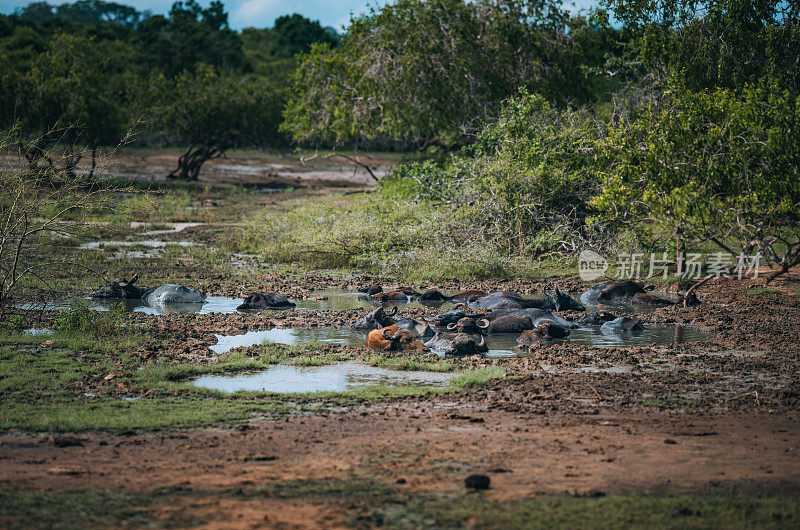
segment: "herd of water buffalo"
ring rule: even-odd
[[[490,292],[471,290],[448,296],[434,288],[421,294],[407,287],[384,292],[380,285],[369,285],[358,290],[374,304],[418,300],[423,303],[436,304],[448,301],[456,305],[431,319],[402,318],[395,304],[389,312],[381,305],[352,324],[353,329],[366,335],[366,347],[381,351],[431,351],[453,356],[464,356],[487,352],[486,335],[518,333],[517,343],[523,344],[564,339],[577,327],[599,326],[605,332],[631,332],[644,329],[640,320],[625,316],[617,316],[607,311],[595,311],[580,319],[571,321],[552,312],[565,311],[586,311],[584,305],[556,287],[552,292],[544,291],[544,298],[530,299],[508,291]],[[93,292],[91,297],[103,299],[136,299],[155,306],[204,303],[205,298],[200,291],[180,285],[168,284],[153,288],[140,288],[135,285],[138,275],[129,280],[117,279]],[[593,287],[579,298],[587,303],[619,302],[645,306],[694,305],[701,303],[693,293],[685,294],[678,303],[648,293],[648,288],[638,281],[605,282]],[[251,292],[237,310],[291,309],[296,305],[279,292]]]

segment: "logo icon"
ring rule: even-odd
[[[579,276],[583,281],[590,282],[602,277],[608,269],[609,264],[606,258],[596,252],[589,250],[584,250],[579,254],[578,265],[578,270]]]

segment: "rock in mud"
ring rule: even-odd
[[[465,480],[465,485],[468,489],[481,490],[489,489],[490,485],[490,479],[488,476],[481,474],[475,474],[468,476]]]

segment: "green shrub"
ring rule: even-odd
[[[398,167],[381,185],[385,197],[449,204],[459,210],[460,217],[469,221],[479,234],[497,250],[508,255],[536,255],[556,251],[570,252],[584,244],[595,241],[603,234],[585,222],[590,212],[588,202],[599,189],[594,172],[595,166],[594,145],[602,130],[587,111],[579,109],[556,110],[543,98],[521,89],[517,95],[505,101],[500,118],[484,128],[475,144],[466,148],[445,167],[430,162],[416,163]]]
[[[60,311],[54,322],[55,330],[65,333],[81,333],[99,337],[113,334],[119,330],[123,323],[125,311],[121,304],[116,304],[108,311],[103,312],[91,310],[86,302],[81,300],[74,300],[69,303],[68,307]]]

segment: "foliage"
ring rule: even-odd
[[[250,69],[243,51],[240,38],[228,25],[227,14],[221,1],[214,0],[208,8],[203,8],[194,0],[174,2],[168,17],[156,15],[144,20],[132,35],[132,44],[140,51],[149,66],[163,70],[169,77],[181,74],[185,71],[194,71],[199,65],[204,64],[240,71],[246,71]]]
[[[111,77],[117,66],[92,39],[77,36],[57,35],[50,41],[46,50],[34,60],[27,72],[15,75],[13,67],[1,82],[8,91],[4,95],[0,118],[0,125],[7,128],[14,126],[24,140],[35,139],[28,152],[28,159],[38,160],[48,147],[58,143],[67,146],[79,141],[92,147],[102,144],[113,145],[119,142],[126,128],[125,118],[116,99],[118,87]]]
[[[285,113],[284,129],[300,143],[356,143],[387,140],[418,146],[434,144],[450,145],[471,140],[482,124],[496,114],[500,101],[523,86],[560,102],[573,99],[586,100],[592,92],[589,81],[580,68],[585,59],[578,41],[570,36],[574,30],[589,47],[584,19],[576,20],[567,34],[568,17],[554,1],[530,2],[523,0],[504,2],[449,0],[400,0],[352,19],[342,44],[335,48],[322,44],[315,45],[301,58]]]
[[[171,143],[189,145],[188,149],[179,161],[179,167],[170,175],[185,180],[197,180],[201,166],[206,161],[223,155],[225,151],[234,147],[258,146],[263,147],[280,143],[281,138],[277,130],[283,101],[280,92],[268,85],[257,81],[222,75],[210,67],[203,67],[196,73],[185,72],[170,80],[162,75],[152,77],[149,82],[149,92],[145,99],[152,114],[152,129],[158,131]]]
[[[94,337],[109,336],[116,333],[123,323],[125,311],[121,304],[115,304],[109,311],[101,312],[91,310],[86,302],[81,300],[71,300],[67,308],[60,311],[54,322],[54,329],[60,332],[88,334]]]
[[[31,281],[46,285],[55,271],[63,270],[71,264],[71,253],[65,250],[53,253],[53,239],[60,237],[75,237],[86,231],[93,214],[111,211],[114,191],[120,191],[99,176],[100,172],[64,170],[57,161],[49,167],[32,169],[22,162],[30,145],[16,145],[18,151],[5,159],[5,166],[0,167],[0,310],[22,281]],[[11,133],[2,133],[0,137],[0,151],[8,150],[15,146]],[[44,158],[53,160],[65,155],[50,151],[45,153]]]
[[[612,129],[607,139],[601,143],[602,155],[608,163],[597,171],[604,187],[593,203],[602,213],[603,222],[646,228],[651,236],[671,237],[676,234],[697,242],[710,241],[733,254],[760,249],[766,257],[780,265],[783,272],[800,261],[800,101],[786,93],[770,93],[761,89],[745,88],[738,95],[726,89],[704,92],[694,92],[676,86],[660,105],[651,107],[636,119]]]
[[[137,25],[147,14],[139,12],[133,7],[113,2],[106,2],[102,0],[78,0],[73,3],[67,3],[55,6],[44,2],[33,2],[18,10],[18,14],[21,19],[37,23],[53,18],[85,23],[112,23],[132,27]]]
[[[496,249],[511,254],[537,254],[554,251],[573,251],[598,236],[585,222],[589,213],[588,202],[598,189],[593,174],[594,163],[593,147],[603,128],[583,109],[556,110],[540,95],[530,95],[523,88],[518,94],[504,102],[500,118],[486,127],[478,136],[477,141],[453,159],[449,166],[441,167],[429,161],[400,167],[382,182],[382,190],[385,196],[443,203],[455,206],[475,230]]]
[[[681,79],[687,88],[696,90],[720,88],[739,89],[748,84],[760,83],[796,93],[800,83],[800,75],[797,65],[800,60],[800,13],[797,2],[785,2],[742,0],[704,0],[700,1],[670,0],[658,2],[647,0],[604,0],[606,4],[632,35],[638,54],[648,69],[664,70],[666,74]]]

